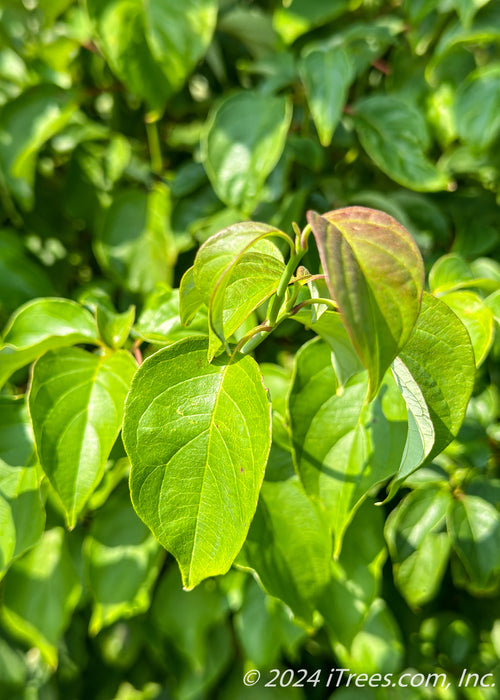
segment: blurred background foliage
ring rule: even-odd
[[[148,0],[2,0],[0,16],[0,324],[22,304],[37,297],[60,296],[91,305],[103,299],[110,315],[137,307],[136,337],[157,347],[181,338],[176,288],[203,240],[226,225],[250,218],[291,231],[292,221],[304,226],[306,209],[325,211],[352,204],[379,208],[394,216],[412,233],[424,256],[431,290],[458,312],[471,336],[479,369],[473,398],[459,438],[429,466],[410,477],[396,500],[378,509],[361,509],[349,529],[332,589],[310,617],[266,593],[250,574],[237,570],[185,594],[176,569],[133,512],[124,480],[128,466],[119,442],[110,458],[113,466],[92,498],[87,519],[68,534],[49,496],[46,528],[34,502],[27,546],[39,542],[12,565],[1,587],[0,698],[16,699],[92,698],[96,700],[328,698],[332,692],[321,683],[300,688],[245,688],[240,678],[247,668],[349,668],[355,672],[443,671],[456,680],[464,667],[477,673],[493,673],[500,686],[499,342],[500,300],[500,2],[496,0],[287,0]],[[289,322],[258,350],[274,400],[276,442],[263,495],[270,513],[279,508],[280,492],[272,487],[272,471],[288,468],[281,408],[295,351],[310,334]],[[449,689],[339,689],[338,698],[497,698],[496,689],[457,689],[455,682]],[[17,441],[4,418],[0,464],[9,464]],[[447,499],[459,488],[464,511],[446,519]],[[22,369],[2,393],[22,393],[29,373]],[[33,455],[16,453],[17,465],[33,465]],[[0,494],[8,499],[8,484],[2,481]]]

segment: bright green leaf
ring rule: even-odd
[[[29,397],[29,406],[40,463],[51,484],[61,499],[69,527],[73,528],[89,497],[101,479],[108,456],[121,428],[124,402],[136,365],[129,353],[122,351],[107,355],[96,355],[77,348],[66,348],[54,351],[50,351],[36,362]]]
[[[206,241],[199,250],[195,260],[193,272],[194,282],[200,295],[209,308],[210,327],[213,333],[209,346],[209,361],[213,357],[222,341],[227,347],[227,340],[251,313],[263,303],[277,288],[285,268],[280,250],[273,242],[267,239],[274,235],[285,235],[268,225],[245,222],[228,227]]]
[[[363,148],[378,167],[393,180],[412,190],[430,192],[447,189],[448,179],[444,173],[440,172],[425,154],[430,145],[426,124],[421,113],[416,109],[397,97],[381,95],[373,95],[359,100],[354,104],[355,126]]]
[[[374,398],[379,388],[386,370],[408,340],[419,313],[424,280],[423,262],[417,246],[407,231],[390,216],[382,212],[362,207],[351,207],[327,213],[322,217],[310,211],[309,221],[313,229],[332,299],[337,303],[343,321],[359,356],[369,373],[370,383],[370,398]]]
[[[127,402],[124,425],[124,443],[132,464],[130,482],[132,501],[137,512],[164,547],[177,558],[185,587],[192,588],[206,577],[226,573],[243,544],[255,510],[270,446],[271,413],[269,401],[258,367],[252,358],[218,359],[209,365],[206,359],[207,341],[201,337],[181,341],[154,354],[142,364],[134,379]]]
[[[473,347],[476,365],[479,367],[486,358],[493,341],[494,327],[494,318],[491,310],[477,294],[469,291],[458,291],[447,294],[442,297],[442,301],[447,304],[463,323],[469,334]]]
[[[80,305],[70,300],[54,298],[40,298],[27,303],[15,312],[4,330],[3,345],[0,350],[1,365],[0,372],[0,387],[18,369],[32,362],[48,350],[78,344],[95,344],[99,342],[96,324],[90,313]]]
[[[181,280],[179,288],[179,312],[182,324],[187,327],[192,321],[196,314],[203,304],[203,298],[197,288],[194,281],[194,268],[192,265],[184,274]]]
[[[325,24],[344,14],[349,10],[350,4],[349,0],[341,0],[331,3],[325,3],[324,0],[293,0],[293,2],[283,3],[283,7],[279,7],[275,10],[273,18],[273,26],[287,44],[293,43],[295,39],[307,32],[312,28]]]
[[[87,8],[104,55],[118,78],[123,81],[129,90],[144,99],[151,110],[162,111],[169,97],[180,89],[198,61],[202,58],[212,38],[217,16],[217,0],[186,0],[181,5],[175,0],[151,0],[146,4],[138,0],[87,0]]]
[[[251,213],[260,200],[265,181],[282,155],[292,115],[291,103],[282,96],[275,97],[248,91],[228,96],[210,116],[202,146],[202,160],[208,176],[217,195],[227,206],[239,208],[247,214]]]

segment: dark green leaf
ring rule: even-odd
[[[283,151],[292,115],[291,103],[283,97],[272,97],[252,92],[242,92],[226,98],[210,116],[203,144],[202,155],[204,167],[217,195],[227,206],[240,208],[244,213],[251,213],[260,200],[265,181],[278,161]]]
[[[181,6],[174,0],[152,0],[145,5],[139,0],[87,0],[87,9],[104,54],[112,69],[131,91],[145,100],[150,109],[161,111],[170,96],[181,88],[188,76],[207,49],[213,34],[217,15],[217,0],[186,0]]]
[[[374,95],[357,101],[354,106],[355,126],[363,148],[378,167],[392,179],[404,186],[417,191],[439,191],[447,188],[448,182],[446,175],[438,170],[425,154],[430,145],[426,124],[421,113],[415,108],[398,98],[392,96]]]
[[[348,89],[353,77],[353,69],[348,55],[344,49],[337,47],[325,50],[315,50],[313,44],[310,51],[305,52],[299,64],[300,75],[304,84],[311,113],[322,145],[326,147],[330,145],[335,129],[340,119],[347,97]]]
[[[206,577],[226,573],[243,543],[254,513],[270,446],[271,415],[269,402],[258,367],[252,358],[218,359],[209,365],[206,360],[207,342],[202,338],[181,341],[158,352],[146,360],[136,374],[128,397],[124,425],[124,442],[132,464],[130,485],[134,508],[164,547],[173,554],[179,563],[185,587],[192,588]]]
[[[143,191],[135,190],[124,191],[117,195],[104,216],[95,248],[100,264],[131,291],[146,293],[152,290],[156,282],[171,282],[176,255],[175,245],[169,225],[170,207],[170,199],[168,191],[163,185],[157,185],[149,194]]]
[[[458,133],[463,142],[479,150],[483,150],[491,146],[500,133],[500,65],[496,64],[483,67],[469,75],[466,81],[462,83],[457,91],[455,105],[455,116]]]

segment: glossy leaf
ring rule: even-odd
[[[321,143],[325,147],[330,145],[336,127],[339,121],[347,99],[348,88],[353,77],[353,69],[348,55],[343,48],[334,47],[328,50],[310,50],[303,55],[299,64],[300,75],[304,84],[310,109]]]
[[[124,443],[132,465],[130,481],[132,501],[137,512],[164,547],[177,558],[185,587],[192,588],[206,577],[226,572],[243,544],[254,513],[270,446],[271,415],[269,401],[256,363],[249,357],[217,359],[211,364],[206,361],[207,342],[202,338],[181,341],[154,354],[142,364],[134,379],[127,402],[124,424]]]
[[[40,477],[38,470],[31,425],[24,398],[1,396],[0,401],[0,542],[0,580],[12,560],[37,543],[42,534],[45,521],[45,515],[40,492]]]
[[[202,299],[208,305],[210,326],[215,337],[211,339],[209,346],[209,361],[213,357],[222,341],[228,350],[227,340],[251,313],[263,303],[277,288],[285,268],[282,255],[278,247],[268,238],[274,234],[284,235],[266,224],[247,222],[228,227],[206,241],[199,250],[195,260],[193,271],[194,282]]]
[[[125,399],[136,365],[129,353],[121,351],[108,355],[96,355],[77,348],[69,348],[48,352],[35,363],[29,397],[29,407],[41,466],[61,500],[69,527],[73,528],[87,501],[102,477],[107,459],[121,427]]]
[[[416,244],[406,230],[391,217],[381,212],[361,207],[348,207],[319,216],[313,212],[309,213],[309,221],[313,229],[331,296],[338,305],[340,314],[358,354],[370,375],[370,398],[374,398],[379,388],[386,370],[408,340],[419,313],[424,279],[423,263]]]
[[[485,359],[493,342],[494,324],[494,320],[492,311],[477,294],[469,291],[458,291],[447,294],[442,297],[442,301],[447,304],[463,323],[467,330],[471,340],[475,358],[476,366],[480,366]]]
[[[251,213],[260,200],[265,181],[277,163],[283,151],[292,114],[291,105],[284,97],[272,97],[252,92],[241,92],[226,98],[210,116],[203,143],[202,158],[208,176],[217,195],[227,206],[239,208],[247,214]]]
[[[297,616],[311,623],[316,602],[329,581],[332,546],[330,532],[327,519],[320,507],[309,499],[296,475],[287,479],[275,481],[266,480],[262,486],[258,508],[243,549],[237,563],[256,572],[261,583],[266,591],[286,603]]]
[[[176,255],[172,234],[169,227],[170,201],[168,190],[163,186],[158,185],[149,194],[139,190],[126,190],[117,195],[104,216],[95,246],[96,254],[101,265],[107,270],[120,282],[124,282],[129,291],[146,293],[152,290],[156,282],[171,282]]]
[[[441,296],[449,292],[459,290],[465,288],[477,288],[491,293],[498,289],[500,280],[492,278],[493,271],[489,269],[489,262],[484,266],[479,258],[470,266],[460,255],[453,253],[440,257],[433,266],[429,274],[429,284],[431,292],[437,296]]]
[[[104,55],[118,78],[123,81],[130,91],[143,98],[151,110],[161,111],[169,97],[180,89],[198,61],[202,58],[211,40],[217,16],[217,0],[186,0],[181,7],[175,0],[153,0],[146,5],[138,0],[87,0],[87,8]]]
[[[412,336],[400,354],[400,358],[418,386],[427,406],[434,430],[434,444],[426,459],[429,461],[443,450],[457,434],[463,420],[468,402],[472,392],[475,372],[473,351],[468,334],[464,326],[443,302],[429,294],[424,293],[422,300],[422,308]]]
[[[78,344],[99,344],[96,324],[90,313],[80,305],[68,299],[48,298],[34,300],[24,305],[14,313],[4,331],[3,344],[0,349],[0,386],[18,369],[32,362],[48,350]]]
[[[148,611],[150,604],[151,590],[159,571],[162,560],[162,551],[151,533],[139,519],[132,508],[128,491],[124,489],[117,489],[96,515],[84,544],[85,558],[89,585],[94,603],[89,628],[90,634],[95,635],[104,627],[120,619],[124,619]]]
[[[321,501],[327,510],[335,537],[335,554],[340,552],[344,533],[355,512],[370,489],[395,473],[401,461],[407,433],[406,408],[390,375],[385,379],[378,397],[368,404],[366,398],[368,380],[365,371],[354,375],[346,384],[341,395],[337,393],[338,382],[331,359],[330,349],[323,341],[316,339],[304,345],[296,355],[294,375],[289,400],[290,421],[292,436],[294,462],[307,493]]]
[[[3,175],[9,188],[24,208],[29,209],[33,206],[33,189],[37,154],[46,142],[64,127],[76,109],[75,93],[52,84],[40,84],[23,93],[14,100],[4,105],[0,113],[0,130],[3,134],[0,144],[0,171]]]
[[[463,142],[478,150],[483,150],[491,146],[500,134],[500,65],[494,64],[485,66],[475,71],[460,85],[456,95],[455,106],[455,116],[458,133]]]
[[[412,492],[391,512],[386,522],[385,533],[393,563],[395,580],[402,594],[411,606],[418,607],[432,600],[439,589],[448,560],[450,548],[449,536],[443,530],[446,523],[446,514],[452,502],[450,491],[432,485]]]
[[[449,514],[448,526],[454,547],[472,582],[481,587],[487,587],[490,579],[500,572],[500,513],[495,507],[481,497],[465,495],[459,499],[455,500]]]
[[[122,313],[115,312],[112,308],[108,308],[104,305],[98,305],[96,309],[96,320],[100,335],[104,343],[109,347],[113,349],[118,349],[122,347],[127,340],[135,318],[135,306],[130,306],[128,310]]]
[[[0,610],[0,617],[4,626],[15,637],[30,645],[37,647],[46,663],[53,667],[57,666],[57,648],[61,637],[69,623],[73,612],[80,598],[82,588],[73,564],[62,527],[45,531],[40,543],[12,566],[3,582],[3,604]]]
[[[430,146],[430,142],[424,119],[419,111],[399,98],[391,96],[374,95],[357,101],[353,107],[355,116],[355,127],[362,145],[367,154],[382,171],[392,179],[407,188],[418,191],[439,191],[447,188],[448,179],[425,155]]]

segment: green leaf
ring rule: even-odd
[[[453,545],[471,580],[477,586],[487,588],[490,579],[500,572],[500,512],[486,500],[477,496],[463,495],[458,499],[454,501],[448,515],[448,526]]]
[[[133,381],[126,407],[123,438],[132,465],[130,480],[132,500],[137,513],[150,528],[162,545],[176,557],[181,570],[184,586],[189,589],[208,576],[226,573],[243,544],[254,513],[270,447],[271,414],[269,401],[258,367],[251,357],[216,359],[211,365],[206,361],[207,341],[201,337],[181,341],[154,354],[142,364]]]
[[[278,7],[275,11],[273,17],[273,26],[287,44],[293,43],[295,39],[307,32],[314,27],[323,25],[348,12],[351,3],[347,0],[339,0],[333,3],[326,3],[322,0],[293,0],[293,2],[283,3],[283,7]]]
[[[245,222],[228,227],[208,239],[200,248],[195,259],[193,274],[194,282],[201,297],[209,309],[209,318],[212,335],[209,346],[209,361],[223,342],[228,350],[227,340],[253,311],[261,305],[277,288],[285,268],[280,250],[268,237],[286,235],[271,226],[249,222]]]
[[[404,658],[404,647],[399,627],[392,613],[385,600],[377,598],[373,603],[360,631],[353,641],[351,646],[348,650],[339,643],[333,643],[333,649],[342,666],[349,668],[349,673],[366,674],[370,676],[377,674],[396,673],[401,670]]]
[[[45,269],[34,260],[29,257],[23,241],[16,233],[3,229],[0,232],[0,315],[3,311],[10,313],[21,305],[35,297],[42,297],[49,296],[55,293],[54,287]]]
[[[487,4],[491,0],[452,0],[452,3],[455,8],[464,27],[469,27],[475,15],[481,7]]]
[[[151,533],[135,514],[131,504],[128,489],[120,488],[115,491],[96,515],[84,544],[84,552],[89,585],[94,603],[89,628],[90,635],[95,635],[103,628],[120,619],[125,619],[147,611],[150,605],[151,590],[159,571],[163,558],[161,549]]]
[[[37,470],[37,463],[31,425],[24,397],[19,398],[0,396],[0,576],[0,580],[12,560],[37,543],[44,529],[45,515],[40,493],[40,476]]]
[[[37,155],[44,144],[64,127],[76,109],[75,93],[51,84],[40,84],[24,92],[17,98],[3,106],[0,113],[0,171],[3,175],[10,190],[26,210],[32,208],[34,199],[33,189]]]
[[[349,648],[360,630],[373,602],[381,587],[382,571],[387,555],[383,533],[383,514],[380,508],[375,507],[373,500],[367,499],[355,514],[346,532],[341,552],[337,560],[331,563],[332,578],[319,601],[318,610],[325,619],[329,633],[345,647]]]
[[[175,246],[169,225],[170,209],[170,198],[167,187],[158,184],[150,193],[138,190],[126,190],[118,194],[104,215],[95,244],[96,255],[102,267],[111,273],[120,285],[124,285],[132,292],[148,293],[157,282],[171,282],[176,258]]]
[[[273,444],[285,450],[290,451],[291,447],[290,442],[290,438],[287,425],[287,395],[289,390],[291,377],[291,371],[279,365],[271,363],[260,363],[260,369],[263,375],[264,384],[269,392],[272,404],[272,434]]]
[[[339,121],[347,99],[348,89],[353,77],[353,69],[347,53],[343,48],[336,47],[325,50],[312,50],[305,52],[299,64],[300,75],[305,87],[308,103],[321,143],[325,147],[330,145],[335,129]]]
[[[474,353],[476,366],[479,367],[486,358],[493,342],[494,328],[494,317],[492,311],[478,295],[469,291],[458,291],[447,294],[442,297],[442,301],[447,304],[463,323],[467,330],[471,340]]]
[[[421,311],[413,333],[400,355],[401,360],[418,386],[427,406],[435,434],[434,444],[426,459],[429,461],[443,450],[457,434],[464,418],[467,405],[473,389],[475,372],[473,352],[469,336],[464,326],[443,302],[427,293],[423,294]]]
[[[484,150],[493,144],[500,133],[500,64],[486,65],[471,73],[465,81],[461,83],[456,93],[455,106],[455,118],[459,137],[465,143],[477,150]]]
[[[334,370],[329,346],[318,338],[301,347],[296,356],[294,374],[289,400],[290,423],[292,434],[294,463],[307,493],[319,499],[327,509],[335,537],[335,554],[340,552],[344,533],[354,514],[369,490],[396,472],[401,461],[407,433],[406,408],[394,382],[388,374],[384,380],[379,396],[371,403],[366,402],[368,379],[364,371],[350,378],[341,394],[337,393],[338,381]]]
[[[135,318],[135,306],[130,306],[128,310],[122,313],[118,313],[112,309],[103,304],[98,304],[96,308],[96,320],[100,335],[104,343],[109,347],[113,349],[118,349],[122,347],[127,340]]]
[[[330,579],[330,563],[332,552],[332,543],[327,519],[322,509],[308,498],[297,477],[293,476],[283,481],[264,481],[256,513],[241,554],[237,561],[239,565],[255,571],[264,589],[271,595],[279,598],[289,606],[295,615],[312,624],[313,614],[318,599]]]
[[[447,189],[448,179],[424,154],[429,149],[430,143],[425,122],[421,113],[401,99],[393,96],[373,95],[359,100],[354,104],[355,126],[363,148],[378,167],[393,180],[410,189],[424,192],[428,191],[432,192]]]
[[[144,99],[151,110],[162,111],[169,97],[180,89],[198,61],[202,58],[212,38],[217,16],[217,0],[186,0],[181,6],[174,0],[152,0],[146,4],[138,0],[87,0],[87,9],[105,57],[113,71],[131,92]]]
[[[388,498],[392,498],[400,484],[423,463],[431,452],[435,439],[435,430],[429,410],[423,394],[418,384],[406,366],[399,357],[394,359],[392,370],[397,384],[407,406],[408,414],[408,431],[406,443],[401,463],[397,475],[391,483],[389,491]]]
[[[202,161],[208,176],[217,195],[227,206],[239,208],[247,214],[251,213],[260,200],[265,181],[282,155],[288,130],[291,122],[292,112],[291,104],[286,98],[263,95],[249,91],[232,95],[223,100],[209,118],[205,135],[202,144]]]
[[[121,428],[124,402],[136,365],[129,353],[121,351],[108,355],[96,355],[77,348],[67,348],[48,352],[35,363],[28,401],[40,463],[51,484],[61,499],[69,528],[73,528],[88,499],[101,479],[108,456]]]
[[[70,300],[54,298],[40,298],[27,303],[15,312],[4,330],[3,343],[0,349],[1,366],[0,371],[0,387],[18,369],[32,362],[48,350],[78,344],[98,344],[99,340],[95,321],[90,313],[80,305]]]
[[[371,400],[376,395],[386,371],[409,338],[419,313],[424,280],[423,262],[417,246],[407,231],[390,216],[382,212],[362,207],[348,207],[319,216],[312,211],[307,215],[314,234],[331,296],[338,306],[343,321],[359,356],[369,373],[369,393]]]
[[[432,600],[438,591],[444,575],[450,551],[450,542],[447,533],[442,531],[446,523],[446,514],[452,502],[451,493],[446,489],[431,485],[412,492],[390,514],[386,522],[385,533],[394,567],[394,577],[396,584],[410,606],[418,607]]]
[[[487,293],[491,293],[498,289],[500,282],[491,266],[492,261],[479,258],[470,265],[459,255],[455,253],[450,253],[439,258],[433,266],[429,274],[429,285],[431,292],[437,296],[442,296],[448,292],[468,288],[479,288]]]
[[[80,598],[82,588],[71,558],[63,529],[55,528],[45,532],[39,544],[13,565],[3,581],[3,604],[0,610],[0,617],[5,628],[15,637],[39,649],[44,660],[55,669],[57,662],[57,647],[61,637],[69,623],[73,612]]]
[[[187,330],[181,323],[179,296],[180,290],[172,289],[167,285],[158,283],[154,290],[148,295],[142,312],[133,329],[134,334],[148,342],[160,345],[169,344],[193,335],[207,334],[208,324],[205,310],[201,310],[198,317],[193,321]]]
[[[228,613],[227,602],[212,581],[204,582],[194,590],[188,592],[182,589],[182,584],[177,567],[170,567],[162,577],[156,590],[151,612],[161,635],[170,640],[176,648],[193,661],[198,671],[203,667],[208,652],[207,645],[210,629],[222,624]]]
[[[299,645],[305,641],[306,631],[292,621],[289,609],[278,599],[267,595],[252,577],[246,577],[247,585],[244,591],[244,598],[243,603],[234,618],[234,627],[238,640],[250,665],[260,668],[270,668],[275,667],[284,652],[291,657],[298,652]]]
[[[191,266],[184,274],[181,280],[179,288],[179,310],[181,321],[184,326],[188,326],[192,321],[196,314],[203,304],[203,298],[195,284],[194,279],[194,266]]]

